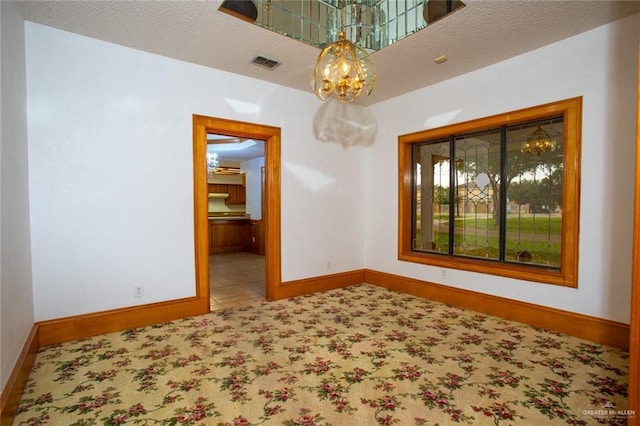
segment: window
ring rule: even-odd
[[[485,118],[405,135],[399,137],[399,259],[407,261],[492,274],[539,282],[577,287],[581,97],[567,100]]]

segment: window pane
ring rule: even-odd
[[[450,145],[448,141],[443,141],[427,144],[417,144],[413,146],[414,189],[413,194],[413,249],[417,251],[437,252],[445,254],[449,252],[449,235],[450,163]]]
[[[578,97],[542,105],[398,136],[399,185],[398,259],[427,265],[464,270],[577,288],[579,242],[581,130],[582,98]]]
[[[486,132],[467,135],[455,138],[456,170],[455,177],[456,181],[455,218],[455,235],[454,254],[499,260],[500,251],[499,236],[500,210],[500,130],[493,130]]]
[[[507,128],[508,159],[507,164],[507,184],[508,210],[506,228],[506,261],[543,265],[556,268],[560,268],[561,248],[563,174],[563,119],[559,118]]]

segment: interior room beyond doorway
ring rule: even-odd
[[[216,310],[244,305],[266,300],[265,259],[265,244],[263,220],[264,192],[264,141],[217,134],[207,134],[207,186],[208,196],[207,209],[208,221],[210,310]]]

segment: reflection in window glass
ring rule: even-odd
[[[426,144],[416,144],[413,148],[415,179],[414,192],[414,231],[413,246],[415,250],[445,253],[449,253],[449,238],[450,190],[450,145],[448,140]]]

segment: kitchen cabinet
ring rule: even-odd
[[[246,188],[241,185],[228,185],[228,190],[229,196],[226,201],[226,204],[246,204]]]
[[[208,184],[208,192],[211,193],[228,193],[228,184],[210,184],[212,183]]]
[[[229,184],[208,184],[208,193],[218,193],[229,194],[229,197],[225,200],[225,204],[230,205],[246,204],[246,190],[245,186],[241,185]]]
[[[250,223],[249,219],[209,218],[209,253],[214,254],[244,251],[249,249],[249,244]]]
[[[264,222],[261,220],[250,220],[249,245],[249,251],[254,254],[263,255],[265,254]]]

